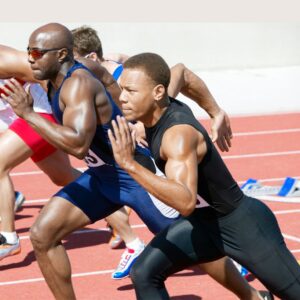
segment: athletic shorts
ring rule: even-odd
[[[31,158],[34,162],[38,162],[44,159],[56,151],[57,149],[45,140],[22,118],[17,118],[9,127],[9,129],[18,135],[30,148],[33,152]],[[54,123],[56,122],[52,114],[38,113],[43,117],[48,120]]]
[[[147,192],[126,173],[121,174],[112,166],[104,165],[99,167],[96,173],[93,169],[88,169],[76,180],[63,188],[54,195],[66,199],[82,210],[88,216],[92,223],[104,218],[125,205],[130,207],[134,210],[153,233],[156,234],[168,226],[180,217],[179,213],[174,209],[164,204]]]

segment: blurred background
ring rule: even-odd
[[[278,22],[255,22],[247,23],[243,22],[205,23],[132,23],[128,22],[116,23],[101,23],[82,22],[78,23],[63,23],[70,29],[83,25],[88,25],[97,30],[103,45],[104,53],[123,53],[131,55],[143,52],[155,52],[163,56],[170,66],[179,62],[183,63],[203,79],[218,102],[231,115],[244,115],[295,112],[300,112],[300,23]],[[26,49],[30,33],[44,23],[15,23],[0,23],[0,43],[22,50]],[[191,106],[197,116],[206,116],[203,112],[194,105]],[[184,97],[180,96],[182,100],[187,101]]]

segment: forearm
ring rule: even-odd
[[[36,131],[46,140],[54,146],[59,149],[63,150],[63,151],[80,159],[84,158],[88,150],[87,143],[85,139],[80,139],[78,134],[72,129],[66,126],[62,126],[58,124],[49,121],[37,113],[32,112],[22,116],[32,128]]]
[[[150,171],[135,161],[125,168],[125,169],[135,180],[151,194],[169,206],[174,208],[179,211],[179,213],[185,216],[189,215],[193,211],[195,207],[195,200],[189,190],[184,186],[172,180],[154,174]]]
[[[122,109],[121,103],[119,99],[121,92],[121,90],[117,82],[115,81],[110,84],[111,85],[106,86],[107,91],[109,92],[112,97],[112,98],[116,104],[117,104],[120,109]]]
[[[216,116],[221,110],[219,106],[210,92],[203,80],[190,70],[182,64],[176,64],[171,70],[172,77],[174,77],[174,80],[171,79],[170,90],[168,90],[170,96],[174,97],[172,94],[178,95],[176,93],[180,92],[187,97],[195,102],[203,109],[207,112],[210,117]]]

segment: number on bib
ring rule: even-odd
[[[88,152],[88,153],[85,157],[84,159],[85,161],[89,167],[98,167],[105,164],[100,157],[98,157],[90,148]]]

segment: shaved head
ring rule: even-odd
[[[73,47],[73,39],[72,34],[68,28],[61,24],[57,23],[50,23],[37,28],[31,35],[29,41],[30,47],[45,48],[66,48],[72,51]]]
[[[33,74],[36,79],[41,80],[49,79],[55,80],[58,73],[70,67],[70,64],[74,62],[73,57],[73,37],[71,31],[63,25],[58,23],[49,23],[38,28],[32,33],[29,39],[28,49],[28,60],[33,71]]]

